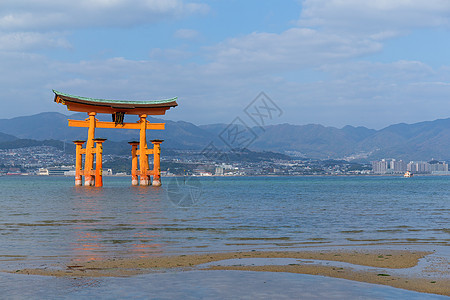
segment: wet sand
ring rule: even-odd
[[[397,269],[410,268],[416,266],[419,260],[432,252],[388,250],[379,250],[377,251],[302,251],[298,252],[280,251],[265,252],[261,251],[204,254],[169,256],[126,259],[119,258],[96,261],[79,262],[63,266],[31,269],[23,269],[7,272],[11,273],[54,276],[81,277],[118,277],[157,272],[165,272],[169,270],[190,270],[194,269],[213,270],[227,270],[277,272],[284,272],[325,276],[377,284],[381,284],[399,288],[421,292],[438,294],[450,296],[450,280],[447,273],[437,279],[419,273],[408,276],[401,276],[365,270],[356,270],[350,267],[340,267],[299,263],[286,265],[233,265],[229,266],[211,265],[203,268],[198,265],[230,259],[261,258],[288,258],[343,262],[359,266],[363,266],[390,269]]]

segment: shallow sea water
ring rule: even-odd
[[[240,271],[189,271],[185,272],[174,272],[142,275],[126,278],[53,278],[41,276],[34,276],[10,274],[0,274],[0,288],[3,299],[365,299],[407,299],[415,300],[430,299],[434,300],[449,299],[444,296],[421,293],[377,285],[327,277],[287,273],[276,273]]]
[[[0,176],[0,269],[10,269],[98,259],[117,257],[145,257],[157,255],[249,250],[287,250],[346,247],[368,247],[398,249],[439,250],[445,257],[450,241],[450,177],[416,177],[407,179],[400,177],[267,177],[163,178],[163,187],[132,187],[128,177],[104,177],[104,188],[73,187],[73,178],[64,177]],[[125,279],[132,285],[146,276],[163,276],[157,273]],[[104,279],[108,282],[123,279]],[[55,283],[64,279],[53,279]]]

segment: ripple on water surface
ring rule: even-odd
[[[5,177],[0,177],[0,187],[2,191],[0,217],[0,252],[4,255],[1,260],[24,258],[34,259],[56,257],[87,259],[99,259],[112,256],[130,257],[182,252],[247,250],[252,249],[283,249],[300,248],[305,246],[386,244],[397,245],[449,245],[449,227],[450,195],[446,192],[450,186],[450,177],[417,177],[410,180],[393,177],[280,177],[236,178],[200,178],[196,183],[196,198],[191,207],[178,207],[166,189],[171,186],[166,184],[159,188],[151,187],[130,187],[129,178],[105,178],[105,185],[103,189],[73,186],[73,178],[57,177]]]

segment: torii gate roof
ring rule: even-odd
[[[70,111],[106,113],[111,114],[118,112],[122,112],[126,114],[131,114],[138,115],[142,114],[153,115],[164,115],[167,110],[178,105],[177,102],[177,97],[163,100],[141,101],[110,100],[104,99],[99,99],[76,96],[59,92],[55,90],[52,91],[55,93],[55,102],[65,104]]]

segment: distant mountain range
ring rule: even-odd
[[[296,125],[284,124],[267,126],[263,128],[250,128],[256,138],[253,142],[249,144],[249,149],[259,151],[273,151],[300,157],[326,159],[345,159],[364,161],[385,158],[393,158],[407,160],[429,160],[433,159],[450,160],[450,118],[411,124],[395,124],[380,130],[375,130],[362,127],[345,126],[341,129],[314,124],[304,125]],[[30,116],[18,117],[10,119],[0,119],[0,145],[7,145],[13,142],[20,145],[19,139],[48,140],[57,140],[69,143],[76,139],[86,139],[88,129],[68,127],[66,119],[85,119],[87,114],[79,113],[68,116],[60,113],[48,112]],[[227,129],[228,124],[214,124],[197,126],[189,122],[164,120],[156,118],[149,118],[149,122],[166,122],[166,131],[148,131],[149,139],[160,138],[165,140],[164,147],[174,149],[183,149],[202,150],[211,142],[217,147],[224,150],[228,149],[226,144],[220,138]],[[111,146],[120,147],[125,154],[129,151],[129,145],[123,142],[138,139],[139,135],[136,130],[108,129],[96,129],[96,137],[107,138]],[[99,115],[98,119],[102,121],[111,121],[109,115]],[[133,122],[138,121],[136,117],[126,116],[125,122]]]

